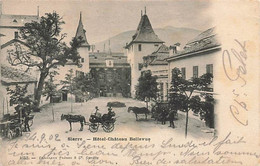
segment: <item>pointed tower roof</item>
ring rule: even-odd
[[[145,11],[145,14],[143,15],[141,15],[141,19],[137,28],[136,33],[132,36],[132,40],[126,47],[126,48],[132,44],[133,43],[164,43],[155,33],[150,22],[148,17]]]
[[[75,37],[77,38],[81,37],[83,41],[83,44],[82,42],[81,47],[90,47],[90,46],[87,40],[86,36],[85,32],[86,33],[86,31],[84,29],[82,21],[82,15],[80,11],[80,17],[79,22],[76,33]]]

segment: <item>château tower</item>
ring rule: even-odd
[[[149,54],[150,54],[160,47],[164,42],[158,38],[158,37],[155,33],[152,27],[148,17],[146,13],[146,8],[145,11],[144,16],[141,12],[141,19],[137,28],[136,33],[132,36],[132,40],[131,42],[126,44],[125,48],[126,50],[126,54],[128,58],[128,62],[130,63],[131,71],[131,96],[135,98],[135,87],[138,83],[138,78],[140,77],[141,73],[141,66],[143,62],[143,57],[148,55]]]
[[[83,26],[82,19],[82,14],[80,11],[80,17],[79,22],[76,33],[75,37],[77,38],[81,38],[83,41],[83,42],[79,48],[78,47],[78,52],[81,57],[80,61],[82,65],[82,67],[80,69],[81,72],[88,73],[90,71],[89,66],[89,56],[90,46],[87,40],[86,36],[86,32]]]

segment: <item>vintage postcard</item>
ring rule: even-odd
[[[133,0],[0,0],[0,149],[0,166],[26,165],[37,166],[51,165],[56,166],[107,166],[111,165],[126,166],[171,166],[196,165],[255,166],[260,165],[260,123],[259,94],[260,12],[260,3],[256,0],[183,0]]]

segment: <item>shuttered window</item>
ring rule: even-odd
[[[206,73],[211,73],[213,76],[213,64],[207,64],[206,67]]]
[[[182,69],[181,67],[182,78],[185,79],[186,79],[186,68],[184,66]]]
[[[198,78],[198,66],[193,66],[193,78]]]

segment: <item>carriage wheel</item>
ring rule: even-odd
[[[15,136],[17,137],[22,136],[22,129],[19,127],[18,126],[15,130]]]
[[[30,128],[33,124],[33,119],[32,119],[28,121],[29,126]]]
[[[95,132],[99,131],[98,130],[99,125],[95,123],[91,123],[89,126],[89,130],[94,133]]]
[[[106,132],[112,132],[114,129],[114,123],[112,122],[104,122],[103,126],[103,130]]]

